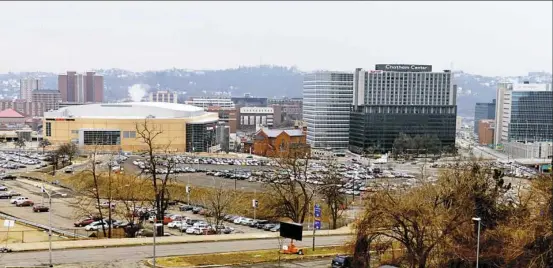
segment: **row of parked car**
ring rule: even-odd
[[[266,231],[277,232],[280,230],[280,224],[271,222],[268,220],[255,220],[250,218],[234,215],[225,215],[223,219],[224,220],[228,222],[233,222],[231,223],[247,226],[253,228],[262,229]]]
[[[41,204],[35,204],[33,200],[32,200],[27,197],[21,196],[22,195],[13,191],[7,191],[8,188],[4,185],[0,185],[0,189],[3,193],[0,194],[1,198],[3,194],[4,195],[12,197],[9,202],[14,205],[18,207],[32,207],[33,212],[48,212],[50,208],[46,206]]]
[[[25,168],[29,165],[41,165],[41,161],[47,158],[38,153],[18,152],[0,152],[0,167],[6,169],[14,169]]]

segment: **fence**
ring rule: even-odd
[[[0,247],[4,246],[7,242],[8,244],[13,243],[21,243],[44,242],[48,241],[48,230],[35,230],[13,231],[0,231]],[[104,238],[102,230],[92,231],[87,231],[83,229],[78,229],[64,229],[62,230],[58,229],[58,231],[61,231],[68,236],[66,236],[54,233],[52,237],[52,241],[57,241],[64,240],[62,241],[73,240],[93,239]],[[112,229],[112,238],[125,238],[125,234],[124,229]],[[106,237],[108,234],[108,229],[106,229]]]

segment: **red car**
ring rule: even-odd
[[[36,205],[34,206],[33,207],[33,212],[47,212],[49,211],[49,207],[42,205]]]
[[[75,227],[83,227],[90,224],[90,223],[101,220],[101,218],[99,217],[89,217],[76,222],[74,224]]]

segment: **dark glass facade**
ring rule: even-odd
[[[217,145],[216,132],[216,122],[208,123],[191,124],[193,123],[186,124],[186,152],[207,152],[209,147]]]
[[[495,119],[496,100],[495,99],[490,103],[476,103],[475,107],[474,124],[474,133],[478,135],[478,128],[479,124],[478,124],[480,120],[489,119]]]
[[[544,142],[553,140],[553,110],[552,91],[513,91],[511,98],[511,118],[508,130],[508,140],[522,142]]]
[[[394,106],[388,105],[382,106],[360,106],[354,109],[351,114],[350,135],[350,150],[356,153],[361,153],[366,149],[371,148],[376,151],[384,153],[392,151],[395,140],[401,132],[413,137],[417,135],[427,135],[431,136],[436,135],[440,140],[442,149],[450,148],[453,149],[455,145],[456,117],[456,106],[452,105],[444,106]]]
[[[113,131],[93,130],[83,131],[83,139],[84,145],[120,145],[121,139],[121,131]]]

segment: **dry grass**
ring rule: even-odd
[[[206,254],[159,258],[156,259],[156,264],[167,267],[186,267],[204,265],[227,265],[250,264],[269,262],[274,262],[278,261],[279,255],[277,250],[259,250],[257,251],[234,252],[228,253]],[[302,260],[323,257],[333,256],[339,254],[344,254],[346,251],[346,247],[317,247],[315,251],[310,248],[303,248],[304,255],[290,254],[280,254],[281,260]]]
[[[7,228],[3,226],[4,219],[0,218],[0,223],[3,223],[0,226],[0,246],[4,246],[6,243],[6,238],[8,245],[11,243],[37,242],[41,242],[48,241],[48,235],[47,231],[39,230],[35,228],[20,224],[16,223],[14,227],[9,228],[9,233]],[[57,236],[58,235],[52,235],[52,241],[61,240],[63,239]]]

